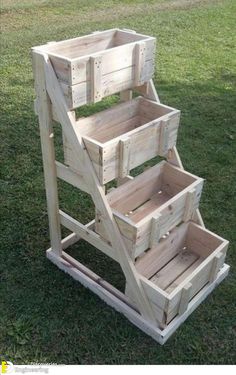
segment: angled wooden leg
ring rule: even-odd
[[[110,207],[107,201],[103,188],[99,181],[85,147],[84,146],[82,138],[76,129],[76,122],[67,107],[56,76],[49,59],[47,55],[37,53],[39,59],[44,62],[44,66],[46,79],[47,91],[54,106],[58,114],[59,119],[65,134],[72,147],[77,159],[80,160],[80,165],[84,173],[83,174],[85,181],[89,187],[90,193],[95,204],[102,216],[106,230],[109,235],[110,242],[117,253],[118,259],[127,281],[132,285],[133,291],[135,298],[135,302],[140,312],[145,319],[153,325],[157,324],[155,316],[140,280],[139,276],[123,242],[120,232],[115,221]]]
[[[43,62],[36,58],[33,53],[33,61],[35,80],[35,88],[37,95],[38,112],[40,131],[42,154],[44,170],[45,185],[46,191],[47,202],[50,234],[52,251],[59,255],[62,253],[61,236],[59,212],[57,185],[57,175],[56,171],[55,158],[52,123],[50,100],[46,90],[44,70],[44,66]]]

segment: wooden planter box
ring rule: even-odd
[[[158,246],[150,250],[136,261],[136,268],[141,275],[141,282],[150,300],[158,322],[162,325],[168,324],[177,314],[182,314],[187,310],[189,302],[207,284],[214,282],[221,267],[223,266],[228,245],[228,241],[201,227],[191,222],[189,222],[175,228],[166,239],[162,240]],[[128,285],[126,287],[126,293],[132,301],[132,294]]]
[[[179,123],[180,111],[170,107],[140,97],[131,101],[119,104],[112,108],[86,118],[77,121],[78,130],[82,134],[84,142],[101,184],[104,184],[118,177],[124,178],[131,169],[158,155],[165,156],[170,148],[176,145],[177,134]],[[76,170],[76,161],[70,146],[64,136],[64,149],[65,163]]]
[[[146,171],[132,180],[122,185],[108,194],[107,199],[110,205],[126,246],[133,258],[135,258],[150,247],[156,246],[160,238],[183,221],[189,221],[199,204],[203,183],[203,179],[199,178],[164,161],[151,168]],[[100,214],[97,212],[95,223],[95,229],[103,238],[109,239],[104,229]]]
[[[153,74],[154,70],[155,38],[139,34],[132,31],[127,31],[116,29],[98,32],[85,36],[59,42],[54,42],[41,47],[49,56],[64,93],[69,108],[71,109],[92,102],[99,101],[103,97],[134,87],[139,86],[151,79]]]

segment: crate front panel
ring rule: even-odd
[[[213,281],[212,276],[213,270],[217,274],[224,263],[228,245],[228,241],[225,240],[211,232],[199,226],[194,223],[190,222],[175,228],[166,240],[162,241],[158,247],[149,251],[141,258],[136,261],[136,269],[142,276],[142,282],[145,290],[153,305],[157,305],[162,293],[162,298],[167,298],[167,302],[164,307],[165,323],[168,324],[179,312],[184,289],[188,284],[189,288],[189,292],[186,303],[186,308],[189,303],[205,285]],[[216,258],[220,255],[219,262],[215,263]],[[160,316],[160,310],[157,315]]]

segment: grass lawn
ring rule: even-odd
[[[0,360],[9,360],[14,363],[25,364],[30,362],[74,364],[236,364],[236,153],[235,96],[236,71],[235,66],[236,4],[234,0],[214,0],[137,1],[53,0],[1,0],[1,92],[1,156],[4,161],[1,167],[1,203],[0,300]],[[112,27],[128,28],[157,37],[158,47],[154,80],[162,102],[181,110],[181,124],[178,141],[178,148],[185,167],[189,171],[206,179],[201,202],[201,211],[207,227],[231,242],[228,253],[227,261],[231,266],[230,275],[178,330],[168,342],[162,347],[140,331],[89,291],[85,289],[46,260],[45,251],[49,246],[49,238],[38,123],[33,111],[34,95],[30,48],[48,41],[65,39]],[[71,252],[103,277],[121,287],[125,284],[119,267],[85,242],[72,247]],[[60,182],[60,197],[63,201],[62,208],[69,210],[85,223],[93,218],[93,205],[89,197]],[[87,115],[116,101],[115,97],[80,111],[81,115]],[[61,156],[58,140],[57,153]]]

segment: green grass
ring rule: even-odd
[[[27,0],[21,1],[3,0],[1,20],[1,152],[4,162],[1,167],[1,221],[0,282],[0,359],[10,360],[14,363],[45,362],[72,364],[231,364],[236,362],[236,229],[236,145],[235,110],[235,22],[236,4],[234,0],[216,1],[115,1],[75,0],[67,2],[61,0],[43,1]],[[230,276],[191,316],[162,348],[94,295],[60,271],[45,258],[45,251],[49,246],[49,238],[38,123],[33,111],[34,90],[30,54],[30,48],[48,41],[64,39],[111,27],[126,27],[157,37],[158,45],[155,74],[155,83],[162,101],[181,110],[181,125],[178,141],[178,148],[186,169],[206,179],[201,202],[201,210],[208,228],[231,241],[227,261],[231,266]],[[125,281],[118,266],[85,243],[72,247],[71,252],[102,276],[122,288]],[[88,196],[60,183],[60,197],[65,201],[62,205],[85,223],[93,217],[93,204]],[[83,116],[110,105],[115,99],[110,99],[103,104],[80,111]],[[61,153],[57,142],[57,153]]]

